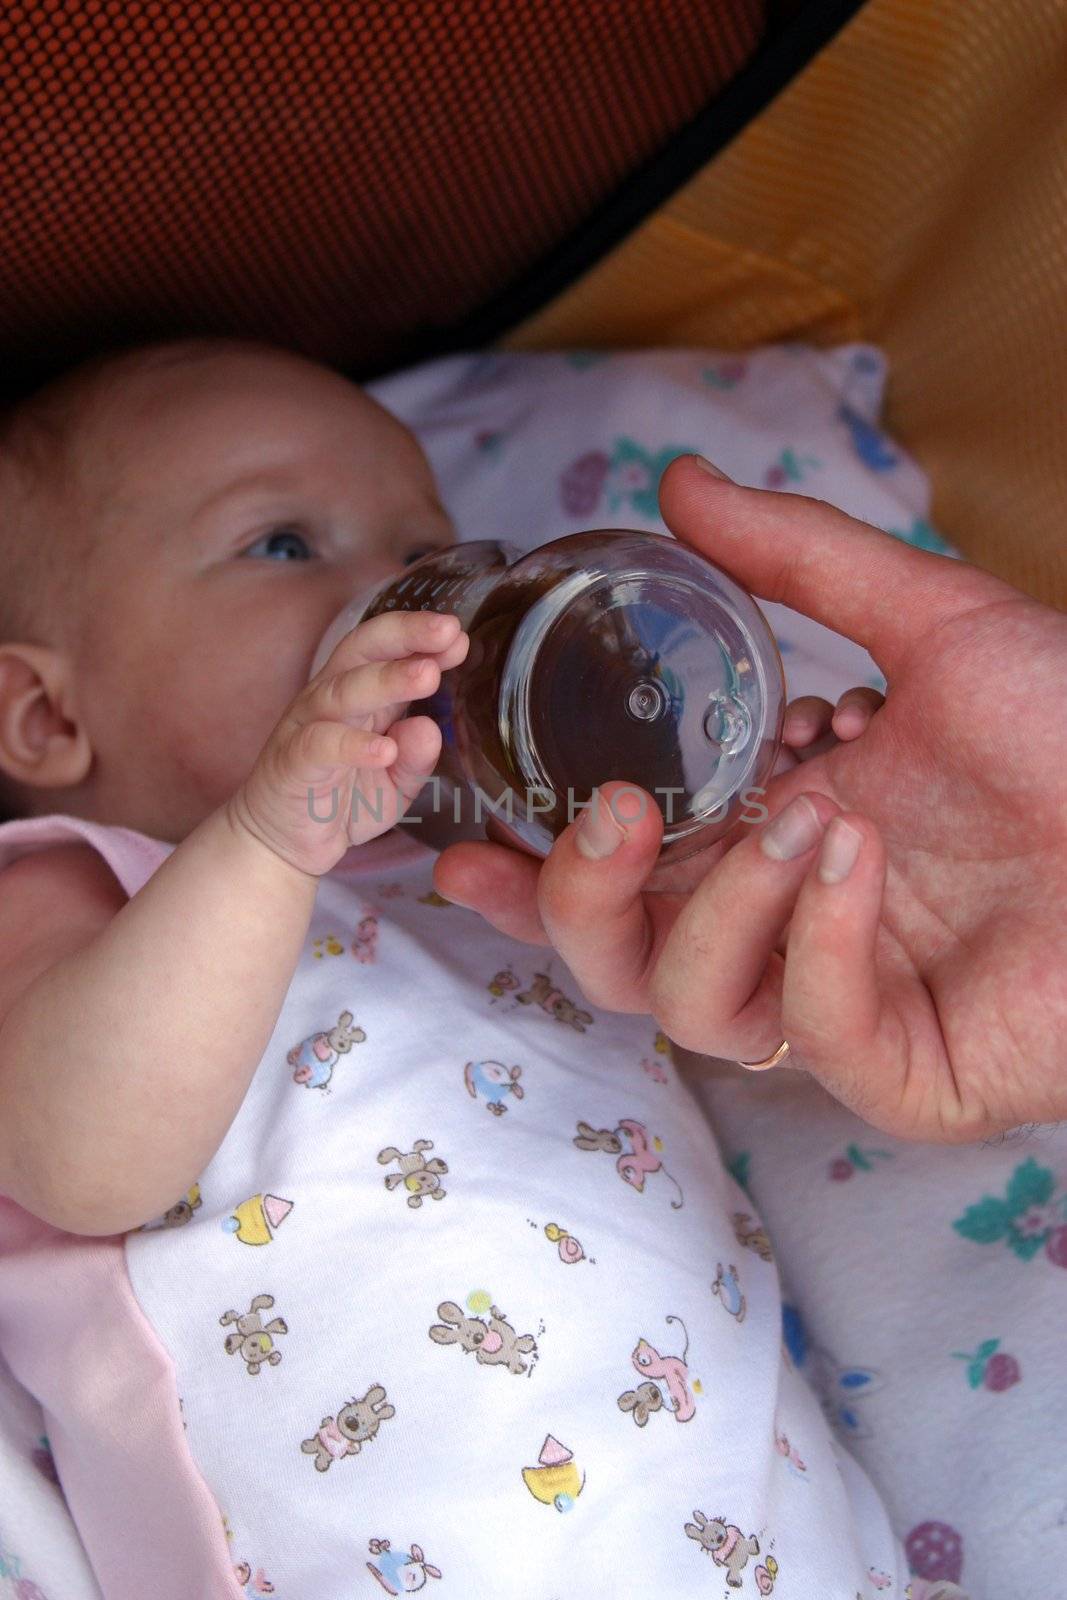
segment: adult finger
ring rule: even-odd
[[[680,911],[660,956],[650,988],[652,1011],[670,1037],[684,1047],[708,1055],[744,1060],[764,1059],[781,1044],[782,960],[776,949],[824,830],[838,808],[824,795],[807,791],[797,795],[766,824],[727,852]]]
[[[866,646],[888,678],[936,625],[971,608],[1015,596],[1016,590],[967,563],[914,548],[820,501],[799,495],[740,487],[694,455],[672,461],[660,483],[660,505],[664,520],[675,535],[703,553],[759,597],[786,604]]]
[[[434,865],[433,886],[445,899],[477,912],[499,931],[524,943],[546,946],[550,941],[541,921],[537,896],[537,881],[542,865],[541,860],[495,842],[464,841],[445,848]]]
[[[589,1001],[606,1009],[624,1012],[646,1011],[649,973],[663,933],[674,917],[674,897],[663,893],[645,898],[643,891],[655,868],[663,830],[661,811],[648,793],[624,782],[609,782],[595,792],[588,808],[556,841],[538,879],[538,901],[543,926]]]
[[[867,819],[845,812],[829,825],[818,856],[801,888],[791,921],[782,992],[782,1029],[798,1059],[832,1095],[875,1126],[907,1138],[941,1128],[946,1138],[975,1137],[974,1128],[954,1133],[944,1119],[943,1093],[947,1074],[947,1059],[934,1004],[921,984],[901,973],[882,993],[877,955],[886,869],[885,851],[877,830]],[[907,985],[909,1005],[898,1004]]]

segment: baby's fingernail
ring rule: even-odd
[[[870,716],[857,706],[849,706],[836,711],[832,720],[833,730],[841,737],[854,737],[861,733],[865,730]]]
[[[828,827],[818,861],[817,875],[821,882],[828,885],[843,882],[849,875],[858,857],[863,837],[839,818],[834,818]]]
[[[803,715],[797,716],[787,715],[784,723],[783,734],[783,740],[788,743],[798,743],[810,741],[817,732],[818,724],[813,717]]]
[[[809,850],[818,840],[822,832],[822,826],[815,808],[809,799],[802,795],[791,801],[779,815],[763,829],[760,843],[764,854],[775,860],[792,860]]]
[[[712,476],[725,481],[734,482],[728,476],[704,457],[698,454],[694,454],[691,458],[698,467]]]
[[[613,815],[610,806],[601,795],[596,795],[580,821],[575,838],[577,848],[582,855],[591,860],[601,860],[611,855],[623,841],[625,834]]]

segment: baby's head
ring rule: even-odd
[[[0,798],[5,816],[61,811],[178,841],[240,785],[282,712],[305,682],[318,639],[351,596],[455,537],[424,454],[408,430],[355,386],[330,370],[288,353],[232,341],[196,340],[147,348],[95,362],[50,385],[0,423]]]

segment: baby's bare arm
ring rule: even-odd
[[[77,1233],[101,1236],[134,1228],[170,1207],[191,1186],[222,1142],[272,1034],[307,932],[319,878],[349,849],[395,823],[437,760],[441,738],[427,718],[403,716],[407,701],[434,692],[442,670],[462,659],[468,644],[454,617],[395,613],[364,623],[338,645],[326,666],[286,710],[241,789],[183,840],[139,892],[123,905],[120,890],[87,886],[84,865],[73,928],[62,929],[65,896],[53,877],[50,896],[34,885],[33,868],[0,877],[0,1067],[0,1191],[52,1224]],[[28,927],[25,951],[12,956],[21,925]]]
[[[50,965],[21,991],[0,1023],[0,1189],[51,1224],[83,1234],[104,1235],[135,1227],[171,1206],[200,1174],[235,1116],[275,1024],[307,931],[318,880],[269,850],[224,808],[213,813],[181,843],[147,883],[89,942]],[[10,913],[34,890],[28,881],[9,890]]]

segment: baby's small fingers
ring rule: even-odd
[[[783,743],[794,749],[803,749],[830,732],[834,708],[827,700],[816,696],[802,696],[790,703],[786,711],[783,729]]]
[[[870,687],[855,687],[841,696],[832,715],[833,731],[842,742],[852,740],[864,733],[871,719],[884,703],[885,696]]]
[[[319,677],[331,676],[363,662],[387,661],[418,653],[429,655],[453,649],[461,631],[458,617],[453,614],[430,611],[392,611],[382,613],[360,624],[341,639],[319,673]]]
[[[440,754],[441,746],[441,732],[429,717],[417,716],[399,720],[390,727],[389,734],[396,747],[396,757],[390,767],[388,776],[395,786],[405,807],[410,804],[432,773]],[[412,824],[414,833],[418,836],[418,824]]]
[[[306,723],[296,731],[290,746],[290,757],[304,776],[314,773],[320,776],[340,770],[361,767],[387,768],[397,757],[397,743],[391,736],[378,734],[371,730],[352,727],[342,722],[319,720]]]
[[[434,659],[426,656],[409,656],[404,658],[365,663],[317,680],[308,690],[312,715],[346,720],[402,706],[433,694],[440,683],[440,667]]]

